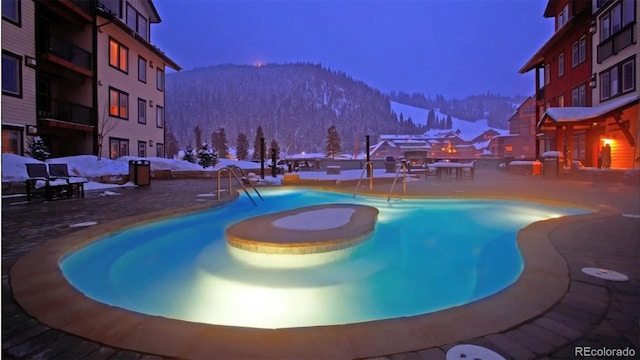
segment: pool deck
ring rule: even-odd
[[[349,358],[444,359],[446,350],[459,343],[470,343],[488,347],[509,359],[574,359],[576,347],[623,349],[627,347],[640,351],[640,195],[639,184],[632,186],[616,183],[549,179],[496,172],[492,169],[478,169],[473,180],[438,180],[432,177],[407,183],[407,196],[471,198],[479,197],[512,198],[582,206],[597,210],[590,214],[552,220],[532,225],[520,231],[519,241],[528,264],[521,279],[503,292],[469,305],[422,316],[334,327],[269,330],[242,329],[197,325],[163,319],[141,319],[139,315],[86,301],[78,293],[68,300],[65,285],[51,280],[59,275],[44,262],[26,262],[45,249],[65,249],[64,241],[86,241],[92,232],[117,230],[131,222],[216,205],[214,198],[197,196],[215,190],[215,179],[153,181],[150,187],[116,190],[120,196],[97,196],[98,192],[88,192],[86,198],[45,202],[38,200],[25,204],[23,198],[2,199],[2,359],[136,359],[189,358]],[[584,275],[579,269],[588,266],[606,268],[624,273],[630,277],[629,282],[609,282]],[[374,181],[374,193],[387,196],[391,184]],[[95,220],[99,225],[87,228],[73,228],[68,225]],[[15,300],[14,295],[25,305],[49,326],[33,317]],[[343,185],[339,189],[352,194],[354,185]],[[396,186],[394,200],[401,196],[403,186]],[[83,332],[90,340],[73,334]],[[366,194],[368,186],[359,190]]]

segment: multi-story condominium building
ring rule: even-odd
[[[594,90],[592,94],[592,103],[596,110],[593,115],[598,115],[598,144],[600,148],[609,146],[611,168],[628,168],[640,166],[638,143],[640,136],[639,128],[640,70],[638,63],[640,55],[640,11],[638,2],[634,0],[611,1],[593,0],[593,20],[591,29],[593,36],[593,54],[592,83]]]
[[[566,166],[575,159],[587,166],[598,166],[620,168],[638,167],[638,152],[636,144],[638,136],[638,95],[637,70],[634,54],[639,54],[637,5],[635,0],[584,1],[574,0],[549,0],[543,16],[555,18],[555,33],[521,69],[520,74],[536,69],[537,132],[538,130],[537,154],[547,150],[557,150],[563,154]]]
[[[23,154],[26,134],[35,132],[36,118],[36,78],[35,59],[36,55],[35,40],[35,19],[34,15],[35,1],[3,1],[2,6],[2,106],[1,114],[2,124],[2,152],[9,152],[19,154]]]
[[[5,109],[5,105],[15,101],[5,86],[5,67],[3,67],[2,123],[4,137],[18,139],[3,145],[3,152],[23,154],[29,137],[35,135],[42,136],[49,147],[53,156],[92,154],[115,158],[126,155],[141,156],[164,156],[164,78],[166,66],[180,71],[179,66],[151,43],[151,24],[161,22],[152,1],[99,0],[21,1],[3,2],[3,65],[6,51],[8,60],[17,54],[9,50],[11,44],[20,42],[32,44],[34,56],[25,50],[16,55],[24,54],[26,60],[18,67],[17,78],[23,88],[33,88],[34,95],[28,98],[23,97],[21,104]],[[13,24],[4,17],[5,2],[14,4],[23,21],[31,21],[33,25],[15,32],[25,33],[21,41],[5,33],[5,28]],[[31,116],[17,112],[33,109]],[[30,69],[34,73],[32,79],[25,75]],[[9,121],[18,117],[21,121]]]
[[[536,101],[534,97],[528,97],[518,107],[512,116],[508,119],[509,125],[509,134],[496,136],[490,141],[489,148],[492,154],[499,157],[505,157],[515,159],[526,159],[530,160],[536,158],[535,150],[536,146]]]

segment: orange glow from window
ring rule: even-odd
[[[506,145],[505,147],[505,151],[510,152],[514,149],[513,148],[511,145]]]

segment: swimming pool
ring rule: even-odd
[[[131,229],[108,237],[67,256],[60,265],[69,282],[87,296],[98,301],[138,312],[195,322],[261,328],[281,328],[353,323],[423,314],[468,303],[496,293],[516,281],[523,268],[523,263],[515,241],[519,229],[535,221],[585,212],[577,209],[554,207],[517,201],[432,199],[402,199],[387,204],[386,198],[360,196],[352,200],[351,195],[311,190],[274,189],[262,191],[265,201],[256,207],[244,196],[233,202],[215,209]],[[306,261],[305,255],[238,255],[227,245],[224,232],[227,226],[247,218],[301,207],[327,203],[350,203],[374,206],[380,210],[375,231],[369,240],[356,247],[325,254]]]

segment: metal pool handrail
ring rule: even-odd
[[[360,177],[353,195],[354,199],[356,195],[361,184],[361,182],[365,173],[368,169],[370,166],[371,170],[371,175],[369,179],[369,187],[371,192],[373,185],[373,170],[374,168],[373,161],[367,161],[364,167]]]
[[[389,202],[395,186],[398,177],[400,173],[400,170],[403,170],[403,193],[406,193],[406,180],[407,168],[405,164],[401,163],[399,168],[397,168],[395,177],[391,187],[387,201],[388,202]]]
[[[218,170],[217,182],[217,186],[216,199],[220,201],[220,191],[221,193],[220,185],[221,175],[224,171],[228,172],[229,179],[228,184],[229,182],[229,194],[231,193],[232,185],[231,177],[233,177],[240,186],[244,192],[249,198],[256,207],[257,204],[251,195],[247,190],[242,182],[233,171],[232,167],[226,166]],[[261,200],[263,198],[260,196]]]

